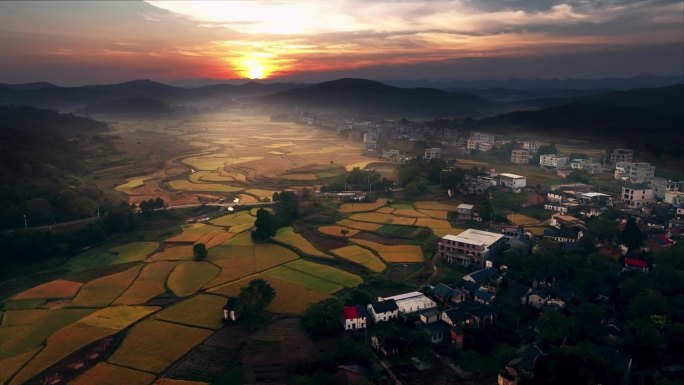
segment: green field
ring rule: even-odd
[[[343,286],[330,281],[324,280],[315,276],[282,266],[278,266],[263,273],[264,275],[287,281],[321,293],[330,294],[343,289]]]
[[[140,261],[146,258],[159,248],[159,244],[156,242],[133,242],[108,250],[111,252],[116,254],[116,258],[109,264],[117,264]]]
[[[179,297],[186,297],[195,293],[220,273],[220,269],[216,266],[208,262],[199,262],[191,261],[181,263],[172,270],[168,278],[167,283],[169,290]]]
[[[347,287],[356,287],[364,281],[361,277],[333,267],[299,259],[284,265],[286,267],[324,279],[341,285]]]
[[[113,304],[116,305],[138,305],[142,304],[166,291],[165,284],[168,275],[179,262],[163,261],[146,264],[137,278],[129,288],[119,296]]]
[[[247,224],[254,224],[256,218],[251,215],[249,211],[238,211],[240,212],[233,213],[219,217],[214,219],[208,222],[216,226],[227,227],[242,225]]]
[[[263,271],[275,266],[276,266],[298,259],[299,257],[296,253],[282,246],[266,243],[268,244],[258,244],[254,246],[254,264],[256,271]]]

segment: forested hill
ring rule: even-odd
[[[100,134],[108,129],[106,124],[94,120],[56,112],[24,107],[18,108],[0,107],[0,203],[0,228],[14,228],[23,226],[23,214],[28,216],[31,227],[93,216],[96,212],[102,193],[96,188],[83,184],[81,177],[89,173],[84,160],[110,147],[110,142]]]

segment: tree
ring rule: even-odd
[[[344,238],[346,238],[350,231],[346,229],[343,229],[340,231]]]
[[[208,253],[205,244],[201,243],[196,243],[193,247],[193,259],[196,261],[201,261],[205,259]]]
[[[275,289],[268,284],[269,283],[262,279],[254,279],[249,282],[249,284],[241,289],[238,298],[238,313],[249,320],[256,316],[259,316],[264,309],[268,306],[275,297],[276,293]]]
[[[289,191],[283,191],[282,193],[273,193],[273,201],[276,202],[275,209],[275,218],[276,228],[290,225],[294,219],[298,218],[299,214],[299,199],[295,192]]]
[[[331,298],[313,304],[308,307],[302,319],[302,325],[307,332],[315,336],[324,336],[338,334],[342,329],[339,319],[342,313],[342,304],[337,298]]]
[[[251,236],[253,240],[258,241],[262,241],[266,240],[275,235],[276,231],[275,221],[273,215],[268,211],[262,208],[257,211],[257,217],[255,223],[255,229],[251,232]]]
[[[620,242],[626,246],[631,250],[635,249],[641,246],[643,239],[643,234],[636,223],[636,220],[633,218],[629,218],[622,231],[620,232],[619,237]]]

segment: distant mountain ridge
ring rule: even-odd
[[[272,107],[289,108],[299,108],[317,110],[331,110],[353,114],[407,117],[435,117],[450,116],[479,115],[481,110],[492,106],[491,102],[471,94],[460,92],[449,92],[432,88],[401,88],[366,79],[344,78],[308,86],[284,91],[271,95],[259,98],[259,102]]]

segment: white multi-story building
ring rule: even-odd
[[[531,152],[532,153],[536,153],[539,149],[540,145],[537,141],[523,141],[522,144],[522,148]]]
[[[528,150],[522,149],[518,149],[520,150],[512,150],[511,155],[511,161],[512,163],[521,164],[529,164],[529,162],[531,158],[530,152]]]
[[[526,177],[524,176],[508,173],[499,173],[499,179],[500,185],[506,186],[510,188],[515,192],[519,192],[522,188],[526,187]]]
[[[664,196],[664,202],[669,203],[673,205],[680,205],[684,204],[684,181],[668,181],[666,189]]]
[[[442,157],[442,150],[439,148],[428,148],[424,150],[424,158],[425,160],[438,159]]]
[[[585,163],[583,167],[583,170],[588,174],[596,174],[601,172],[602,170],[602,165],[599,163]]]
[[[344,324],[345,330],[353,330],[364,329],[367,327],[367,323],[369,315],[366,309],[360,305],[355,306],[347,306],[343,308]]]
[[[570,163],[570,168],[574,170],[581,170],[584,168],[584,164],[588,161],[585,159],[572,159],[572,160]]]
[[[568,161],[568,157],[561,157],[555,154],[544,154],[540,155],[540,159],[539,163],[541,167],[563,168],[567,165]]]
[[[620,149],[615,149],[611,154],[610,161],[611,163],[626,162],[632,162],[633,160],[633,150],[629,149],[622,149],[618,148]]]
[[[638,208],[655,203],[655,197],[653,188],[647,183],[638,183],[634,184],[631,184],[622,188],[622,200],[631,208]]]
[[[632,183],[641,183],[649,181],[650,179],[654,177],[655,167],[646,162],[628,163],[620,162],[616,164],[614,176],[617,179],[628,180]]]
[[[455,236],[450,234],[443,237],[438,241],[437,256],[445,260],[449,263],[456,263],[465,266],[469,266],[484,267],[486,262],[492,253],[504,248],[506,243],[506,239],[504,235],[480,230],[468,229]]]

